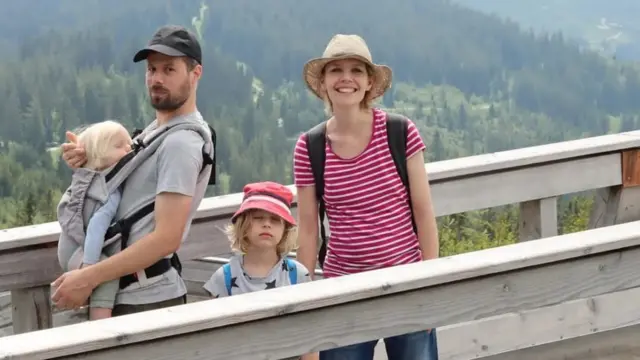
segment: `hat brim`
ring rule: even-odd
[[[355,59],[363,62],[369,66],[373,71],[374,82],[370,91],[369,99],[373,100],[381,96],[390,88],[392,80],[392,72],[391,68],[385,65],[377,64],[373,63],[364,57],[353,54],[347,54],[328,58],[317,58],[309,60],[304,66],[303,71],[303,78],[308,88],[319,98],[324,100],[323,93],[321,89],[322,79],[322,71],[327,64],[336,60],[349,59]]]
[[[147,47],[137,52],[133,58],[133,62],[138,62],[144,60],[148,57],[150,53],[157,52],[169,56],[176,57],[187,56],[187,55],[175,49],[165,45],[159,44],[155,44]]]
[[[289,212],[282,207],[268,201],[262,200],[246,200],[241,206],[232,217],[231,222],[234,223],[240,215],[249,210],[263,210],[273,214],[280,217],[285,221],[291,225],[296,227],[296,221],[290,212]]]

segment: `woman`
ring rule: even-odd
[[[423,153],[425,146],[415,125],[409,119],[406,135],[406,164],[409,186],[408,192],[397,172],[387,138],[387,113],[381,109],[372,107],[372,101],[383,95],[390,85],[393,73],[389,67],[373,63],[370,52],[364,40],[360,36],[338,34],[331,39],[322,57],[311,60],[304,65],[304,78],[310,90],[324,102],[330,118],[322,125],[326,133],[324,179],[324,200],[331,234],[323,267],[324,276],[328,278],[431,259],[438,257],[438,237]],[[308,270],[316,267],[318,228],[318,206],[314,179],[307,147],[307,134],[302,134],[296,143],[294,155],[294,176],[298,194],[299,240],[298,259]],[[428,330],[385,338],[388,359],[438,359],[435,331]],[[377,340],[320,352],[320,359],[372,359]]]

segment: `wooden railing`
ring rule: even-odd
[[[88,359],[234,359],[283,358],[382,337],[489,318],[501,314],[520,312],[523,328],[529,325],[529,312],[568,302],[585,303],[597,315],[617,314],[621,321],[620,307],[636,317],[640,311],[640,278],[637,271],[640,260],[640,222],[625,224],[458,255],[437,260],[291,286],[263,292],[205,301],[154,311],[0,338],[0,355],[5,359],[79,358]],[[629,318],[625,316],[622,329],[628,333],[640,330],[639,325],[629,325]],[[578,350],[585,354],[600,351],[592,346]],[[497,328],[490,336],[498,336],[503,329]],[[617,337],[603,331],[600,336]],[[631,341],[627,346],[636,347],[637,341]],[[511,354],[511,358],[522,359],[519,355]],[[606,301],[601,300],[603,295],[609,295]]]
[[[604,275],[614,286],[618,280],[607,271],[592,273],[583,268],[592,278],[571,280],[553,269],[562,268],[573,274],[572,265],[593,264],[591,260],[633,254],[635,237],[620,239],[618,232],[636,236],[640,230],[636,223],[557,237],[530,244],[520,244],[450,257],[427,263],[322,281],[256,295],[251,294],[231,300],[219,299],[166,310],[167,320],[154,313],[65,327],[68,332],[86,336],[90,332],[106,336],[101,326],[126,334],[124,342],[161,338],[179,331],[171,328],[181,316],[196,322],[182,326],[179,341],[193,345],[186,349],[168,338],[125,348],[131,350],[149,346],[153,349],[174,349],[176,357],[193,358],[185,352],[212,351],[224,358],[238,331],[254,332],[279,323],[292,325],[293,321],[335,321],[331,314],[345,312],[342,316],[355,333],[347,336],[339,328],[313,324],[318,336],[294,336],[270,345],[264,339],[262,350],[279,357],[299,354],[301,350],[319,349],[431,326],[445,326],[438,334],[442,359],[464,359],[497,354],[588,334],[594,331],[590,322],[597,321],[597,332],[633,323],[628,316],[614,317],[628,307],[611,305],[611,299],[634,299],[633,286],[586,292],[572,286],[589,287]],[[640,131],[636,131],[430,163],[425,165],[430,177],[436,215],[441,216],[520,202],[520,241],[557,236],[556,197],[596,189],[597,194],[589,226],[595,228],[640,220],[640,164],[635,161],[639,158]],[[57,222],[0,231],[0,291],[11,291],[14,334],[77,322],[83,314],[76,311],[52,314],[48,284],[61,273],[56,260],[56,244],[59,232]],[[178,253],[186,263],[184,275],[191,294],[201,293],[202,284],[229,253],[229,245],[221,230],[240,203],[241,193],[203,199],[188,239]],[[0,342],[0,355],[23,339],[29,342],[63,333],[52,330],[3,338]],[[491,301],[479,298],[487,285],[512,277],[532,281],[527,285],[507,286],[498,292],[494,287]],[[94,338],[95,344],[78,347],[64,345],[61,354],[73,354],[123,343],[119,341]],[[392,305],[380,312],[390,298],[415,299],[413,293],[425,296],[439,304],[422,308],[409,300],[401,300],[407,311]],[[482,315],[456,307],[458,303],[466,301],[480,309],[484,300],[494,305],[481,311]],[[480,265],[484,256],[493,262],[477,276],[464,263]],[[184,336],[192,330],[202,334],[217,333],[200,349],[195,345],[202,335]],[[407,275],[390,282],[383,292],[375,289],[378,279]],[[509,300],[514,291],[529,294],[533,300],[521,299],[523,304]],[[552,277],[547,283],[535,283],[531,276],[548,272]],[[395,324],[393,317],[421,319],[411,325]],[[147,319],[163,327],[155,331],[138,322]],[[566,280],[556,294],[544,287],[560,284]],[[597,313],[587,311],[589,304],[600,304]],[[501,335],[488,330],[488,326],[500,326]],[[603,308],[615,315],[601,319]],[[412,303],[425,314],[411,313]],[[458,300],[443,297],[450,293],[460,295]],[[118,348],[97,354],[130,351]],[[347,313],[363,317],[351,321]],[[274,316],[295,311],[296,316]],[[575,245],[572,249],[563,248],[565,242]],[[136,328],[151,335],[136,335]],[[196,320],[206,313],[208,320]],[[536,257],[539,251],[546,251],[544,256]],[[588,256],[579,252],[591,249]],[[378,310],[375,316],[366,309]],[[549,254],[558,250],[557,258]],[[277,334],[288,334],[291,329]]]

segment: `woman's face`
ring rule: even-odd
[[[325,66],[323,86],[328,95],[333,107],[358,106],[363,100],[367,91],[371,90],[371,78],[368,73],[366,65],[361,61],[354,59],[341,59],[329,63]]]

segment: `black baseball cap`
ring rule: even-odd
[[[194,34],[182,26],[172,25],[167,25],[158,29],[154,34],[147,47],[137,52],[132,61],[138,62],[146,59],[151,52],[156,52],[171,56],[185,56],[193,59],[202,65],[202,54],[199,42]]]

